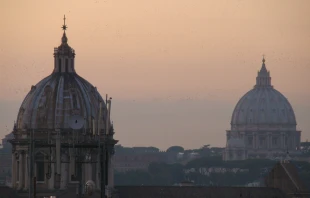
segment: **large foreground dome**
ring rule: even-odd
[[[279,124],[284,125],[296,125],[296,121],[294,112],[292,107],[286,97],[274,88],[271,84],[271,79],[269,71],[267,71],[265,64],[265,60],[264,58],[261,70],[258,73],[256,84],[253,89],[248,92],[240,99],[235,108],[232,115],[231,124],[232,126],[245,125],[262,125],[271,124],[275,125]]]
[[[78,198],[86,195],[90,197],[93,192],[109,195],[113,188],[113,167],[112,160],[114,153],[114,146],[118,141],[114,139],[114,128],[110,121],[111,103],[111,98],[103,100],[95,87],[76,73],[75,68],[75,52],[68,44],[68,40],[65,32],[67,28],[64,16],[63,34],[60,46],[54,49],[54,65],[52,73],[32,87],[22,103],[12,132],[13,136],[9,141],[12,145],[12,186],[21,196],[38,197],[59,197],[70,192],[75,192]]]
[[[95,87],[87,81],[78,75],[75,71],[75,64],[74,60],[75,56],[75,52],[68,44],[68,40],[65,31],[64,31],[60,46],[54,49],[54,68],[52,74],[48,76],[32,87],[22,103],[17,118],[16,129],[55,129],[59,128],[64,129],[69,129],[70,116],[74,115],[78,115],[84,118],[84,126],[86,130],[91,129],[94,125],[92,120],[104,120],[106,107],[102,98]],[[99,111],[100,102],[102,105],[102,117],[98,119]],[[100,122],[102,129],[104,126],[104,122]]]

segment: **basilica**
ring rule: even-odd
[[[256,85],[241,98],[234,109],[231,120],[231,129],[226,131],[226,147],[223,153],[223,160],[242,160],[250,158],[277,158],[285,157],[288,153],[291,155],[295,155],[299,153],[301,137],[301,131],[296,130],[296,118],[292,107],[287,98],[278,91],[272,86],[270,72],[266,69],[265,58],[263,58],[261,68],[256,77]]]
[[[103,189],[104,196],[108,195],[108,191],[112,188],[113,182],[113,169],[112,160],[114,152],[114,145],[118,142],[113,139],[114,131],[113,124],[110,119],[111,98],[106,97],[104,100],[95,87],[86,80],[77,74],[75,60],[75,50],[69,46],[66,31],[67,27],[64,17],[63,33],[60,45],[54,49],[54,64],[51,74],[32,86],[22,103],[19,110],[12,134],[13,138],[9,140],[12,145],[12,188],[16,189],[20,194],[28,195],[33,197],[56,196],[71,189],[78,195],[89,194],[97,190]]]

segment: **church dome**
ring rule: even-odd
[[[77,115],[84,119],[84,129],[93,129],[99,126],[102,130],[104,127],[104,119],[107,117],[106,112],[106,107],[104,101],[95,87],[76,73],[74,64],[75,52],[67,43],[68,40],[65,32],[66,28],[66,25],[63,26],[64,31],[60,46],[54,49],[54,70],[50,75],[43,79],[34,86],[32,86],[30,91],[25,98],[20,107],[16,122],[15,129],[19,130],[28,129],[70,129],[70,119],[73,115]],[[100,123],[94,121],[99,119]]]
[[[285,96],[275,89],[273,87],[271,84],[271,79],[269,71],[267,71],[265,64],[265,60],[264,58],[261,70],[258,73],[256,80],[256,84],[253,89],[248,92],[240,99],[235,108],[232,115],[231,124],[232,126],[249,125],[277,125],[296,126],[296,122],[295,115],[293,109],[291,105]]]
[[[104,104],[102,98],[94,86],[75,73],[53,73],[32,87],[22,103],[17,117],[17,121],[16,125],[17,129],[47,129],[66,128],[70,128],[69,123],[71,115],[81,115],[85,120],[86,128],[91,128],[92,121],[90,121],[98,116],[99,102],[102,102],[102,107],[104,110]]]

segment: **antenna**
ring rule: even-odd
[[[109,131],[108,132],[109,128],[109,125],[108,127],[109,123],[109,105],[108,94],[106,94],[106,118],[105,122],[106,120],[105,129],[105,134],[108,135]]]
[[[100,128],[102,113],[102,103],[100,100],[99,105],[99,113],[97,121],[97,126],[98,136],[100,133]],[[94,129],[94,136],[96,132],[95,131]]]

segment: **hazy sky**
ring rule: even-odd
[[[271,71],[272,84],[289,99],[294,109],[303,140],[310,139],[310,11],[310,0],[191,0],[103,0],[89,1],[81,0],[63,1],[31,0],[23,1],[1,0],[0,7],[0,138],[11,131],[20,104],[32,86],[53,71],[53,48],[60,44],[62,33],[61,27],[63,15],[66,15],[68,27],[67,34],[70,46],[76,50],[76,71],[99,89],[102,95],[107,93],[113,97],[112,108],[112,116],[115,123],[116,137],[125,146],[136,146],[152,145],[164,149],[172,145],[181,145],[187,148],[196,148],[206,144],[217,146],[225,146],[225,130],[230,128],[230,118],[235,105],[240,97],[253,87],[257,73],[261,66],[262,53],[266,55],[267,69]]]

